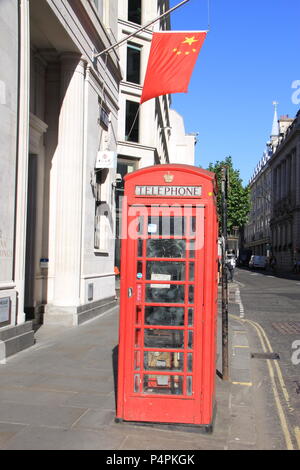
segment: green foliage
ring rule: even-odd
[[[221,169],[226,165],[228,174],[228,184],[227,211],[227,222],[228,232],[231,232],[233,227],[237,227],[240,228],[247,222],[250,209],[250,192],[248,187],[243,187],[243,186],[239,170],[234,170],[232,159],[229,155],[224,161],[218,161],[209,164],[208,170],[214,172],[217,176],[219,192],[218,193],[218,209],[220,228],[222,225],[222,206],[221,183]]]

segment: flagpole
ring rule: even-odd
[[[94,59],[98,58],[99,57],[103,54],[108,53],[109,51],[118,47],[132,37],[136,36],[138,33],[144,30],[164,17],[180,7],[186,3],[191,0],[183,0],[182,2],[167,11],[155,19],[151,21],[133,33],[127,36],[113,45],[107,48],[99,53],[95,54],[94,52]]]

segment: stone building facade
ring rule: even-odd
[[[271,154],[269,149],[267,149],[257,167],[249,183],[250,193],[251,208],[249,216],[249,220],[244,229],[245,247],[253,253],[251,254],[268,256],[270,255],[271,233],[270,227],[271,211],[271,175],[270,162],[269,162]]]
[[[4,341],[5,357],[29,345],[33,338],[31,320],[64,325],[76,325],[115,305],[114,244],[115,219],[115,168],[105,169],[96,164],[99,150],[117,155],[118,92],[121,75],[118,55],[113,51],[106,60],[94,58],[94,53],[113,44],[117,36],[117,2],[86,0],[21,0],[15,1],[5,0],[0,3],[1,39],[1,62],[7,61],[0,74],[1,102],[1,144],[0,164],[2,189],[0,211],[0,257],[0,340]]]
[[[294,263],[300,260],[300,192],[299,188],[300,176],[300,110],[294,119],[284,116],[277,119],[277,111],[275,110],[272,132],[270,140],[267,144],[267,148],[262,159],[259,163],[249,183],[250,188],[251,206],[249,221],[244,230],[245,238],[245,248],[251,250],[253,254],[271,256],[275,256],[278,270],[287,271],[294,269]]]
[[[277,145],[270,161],[270,167],[272,174],[272,209],[270,225],[271,229],[272,245],[273,252],[276,257],[278,268],[284,270],[292,270],[295,261],[300,261],[300,112],[299,110],[294,120],[284,115],[279,121],[279,135]]]
[[[121,202],[124,191],[124,184],[122,178],[128,173],[138,169],[156,164],[179,163],[188,163],[193,165],[195,160],[195,137],[191,135],[186,135],[182,117],[175,111],[170,109],[171,103],[171,95],[163,95],[139,105],[147,65],[153,32],[171,29],[170,17],[167,16],[140,32],[138,30],[170,9],[170,0],[125,0],[119,2],[118,25],[118,41],[122,40],[133,33],[138,33],[133,37],[128,39],[118,50],[122,75],[122,80],[120,84],[118,123],[118,141],[117,150],[118,154],[117,173],[120,177],[117,186],[117,197],[116,264],[120,266],[120,241],[119,236],[121,232]]]
[[[0,57],[2,66],[0,72],[0,180],[1,184],[0,215],[0,360],[5,357],[33,344],[33,322],[68,326],[77,325],[115,306],[115,247],[117,183],[116,173],[124,174],[138,167],[170,162],[170,96],[161,97],[144,104],[136,120],[132,118],[140,98],[152,34],[152,27],[138,35],[121,48],[99,56],[97,54],[168,9],[170,3],[166,0],[145,1],[141,0],[0,0]],[[154,29],[170,29],[170,24],[168,17],[155,25]],[[104,159],[109,155],[109,164]]]

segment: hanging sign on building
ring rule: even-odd
[[[110,151],[99,151],[97,154],[96,164],[95,167],[96,169],[109,168],[116,168],[116,152]]]
[[[10,297],[6,297],[4,298],[0,298],[0,326],[2,326],[7,325],[10,321]]]

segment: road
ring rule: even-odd
[[[256,409],[261,418],[261,440],[266,439],[266,433],[271,440],[273,448],[299,450],[300,446],[300,278],[290,279],[262,271],[252,271],[244,269],[237,269],[235,275],[238,287],[235,297],[239,305],[238,313],[234,314],[240,317],[249,333],[251,354],[260,353],[277,354],[279,359],[260,357],[251,359],[253,374],[256,378]]]

